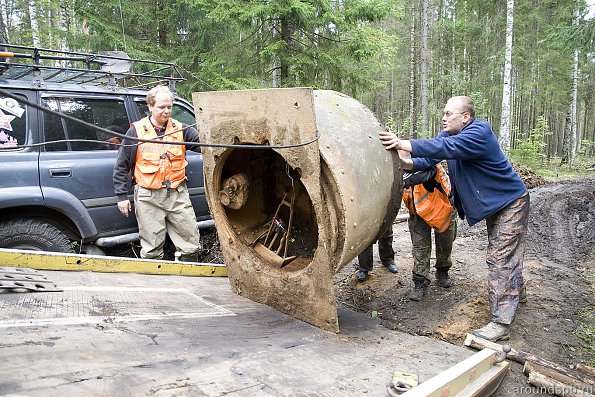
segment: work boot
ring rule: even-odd
[[[510,337],[510,325],[504,324],[500,324],[495,322],[491,322],[487,324],[487,325],[480,329],[474,330],[473,334],[481,338],[492,342],[496,342],[500,340],[508,340]]]
[[[449,288],[451,287],[453,283],[451,278],[449,277],[448,272],[448,268],[437,268],[435,275],[436,280],[438,285],[443,288]]]
[[[430,282],[427,278],[413,274],[414,287],[409,296],[409,299],[415,301],[420,301],[425,294],[427,288]]]
[[[392,273],[397,273],[398,271],[398,269],[394,261],[395,260],[391,260],[387,262],[383,262],[383,265]]]
[[[198,253],[191,253],[189,254],[182,254],[178,257],[178,261],[181,262],[197,263],[200,261],[200,257]]]
[[[526,284],[523,284],[521,287],[519,294],[519,303],[526,303],[527,301],[527,295]]]
[[[368,271],[363,269],[361,269],[356,273],[356,277],[357,281],[361,282],[365,281],[368,275]]]

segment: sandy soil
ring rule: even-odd
[[[576,335],[579,313],[589,306],[595,312],[595,176],[547,184],[530,189],[531,207],[524,275],[528,283],[528,302],[519,307],[509,343],[514,348],[569,367],[594,360],[593,347],[588,351],[583,340]],[[381,264],[375,247],[375,268],[367,282],[359,283],[354,277],[357,266],[356,259],[334,277],[338,305],[369,314],[376,312],[382,324],[389,328],[413,334],[424,335],[462,346],[466,333],[484,325],[489,319],[487,296],[487,267],[485,263],[487,236],[484,222],[470,228],[464,221],[459,221],[458,236],[454,244],[452,275],[456,284],[450,289],[441,289],[433,281],[421,302],[414,302],[407,298],[413,284],[411,277],[412,263],[410,238],[406,221],[394,224],[394,247],[399,273],[391,275]],[[522,365],[513,362],[509,373],[495,396],[516,395],[522,386],[527,386],[527,377],[522,374]]]

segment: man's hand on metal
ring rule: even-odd
[[[128,217],[131,210],[131,204],[129,200],[123,200],[118,202],[118,209],[124,216]]]
[[[399,139],[396,135],[390,132],[386,131],[379,132],[379,137],[386,150],[394,149],[399,150],[404,150],[408,152],[412,151],[410,142],[407,140],[403,140]]]
[[[394,134],[390,132],[386,131],[383,131],[379,133],[379,137],[385,147],[386,151],[394,148],[398,150],[401,149],[401,140]]]

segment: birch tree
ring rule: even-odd
[[[410,33],[410,69],[409,92],[409,136],[413,138],[417,138],[417,133],[416,129],[417,121],[417,88],[416,71],[417,67],[415,46],[416,40],[416,26],[417,14],[415,5],[413,5],[411,9],[411,15],[410,22],[411,20]]]
[[[429,31],[428,20],[430,11],[429,0],[423,0],[421,14],[422,12],[421,33],[421,60],[420,69],[421,91],[421,131],[424,137],[429,132],[428,123],[428,109],[429,95],[428,78],[429,60],[428,37],[428,29]]]
[[[563,152],[562,163],[573,164],[576,153],[578,140],[577,117],[578,80],[579,76],[579,49],[575,47],[573,54],[572,79],[572,87],[570,104],[567,119],[567,123],[564,135]],[[573,19],[573,24],[574,26],[578,25],[580,14],[578,3],[575,8],[575,15]]]
[[[506,43],[504,69],[502,104],[499,142],[502,149],[506,152],[510,149],[510,138],[511,134],[510,127],[510,122],[511,114],[510,110],[512,83],[512,58],[513,36],[514,2],[514,0],[507,0],[506,36]]]
[[[33,46],[38,47],[40,46],[40,38],[39,29],[37,8],[36,4],[34,0],[29,0],[28,3],[29,17],[30,21],[31,31]]]
[[[5,43],[9,43],[8,24],[8,17],[7,13],[6,0],[0,0],[0,28],[1,42]]]

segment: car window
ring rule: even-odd
[[[12,98],[4,97],[0,97],[0,148],[12,147],[25,144],[26,140],[26,113],[27,107],[18,103],[18,101]]]
[[[74,151],[97,150],[117,150],[120,139],[107,133],[59,116],[44,112],[44,134],[46,142],[56,142],[46,145],[46,151],[59,151],[70,150]],[[94,99],[61,97],[57,98],[45,97],[43,103],[51,110],[77,118],[91,124],[111,130],[124,135],[129,127],[129,122],[123,99]]]
[[[180,121],[184,124],[194,126],[196,122],[194,113],[189,110],[178,103],[174,103],[172,109],[171,117],[176,120]],[[148,109],[148,105],[144,102],[137,101],[137,105],[142,118],[150,114]]]

